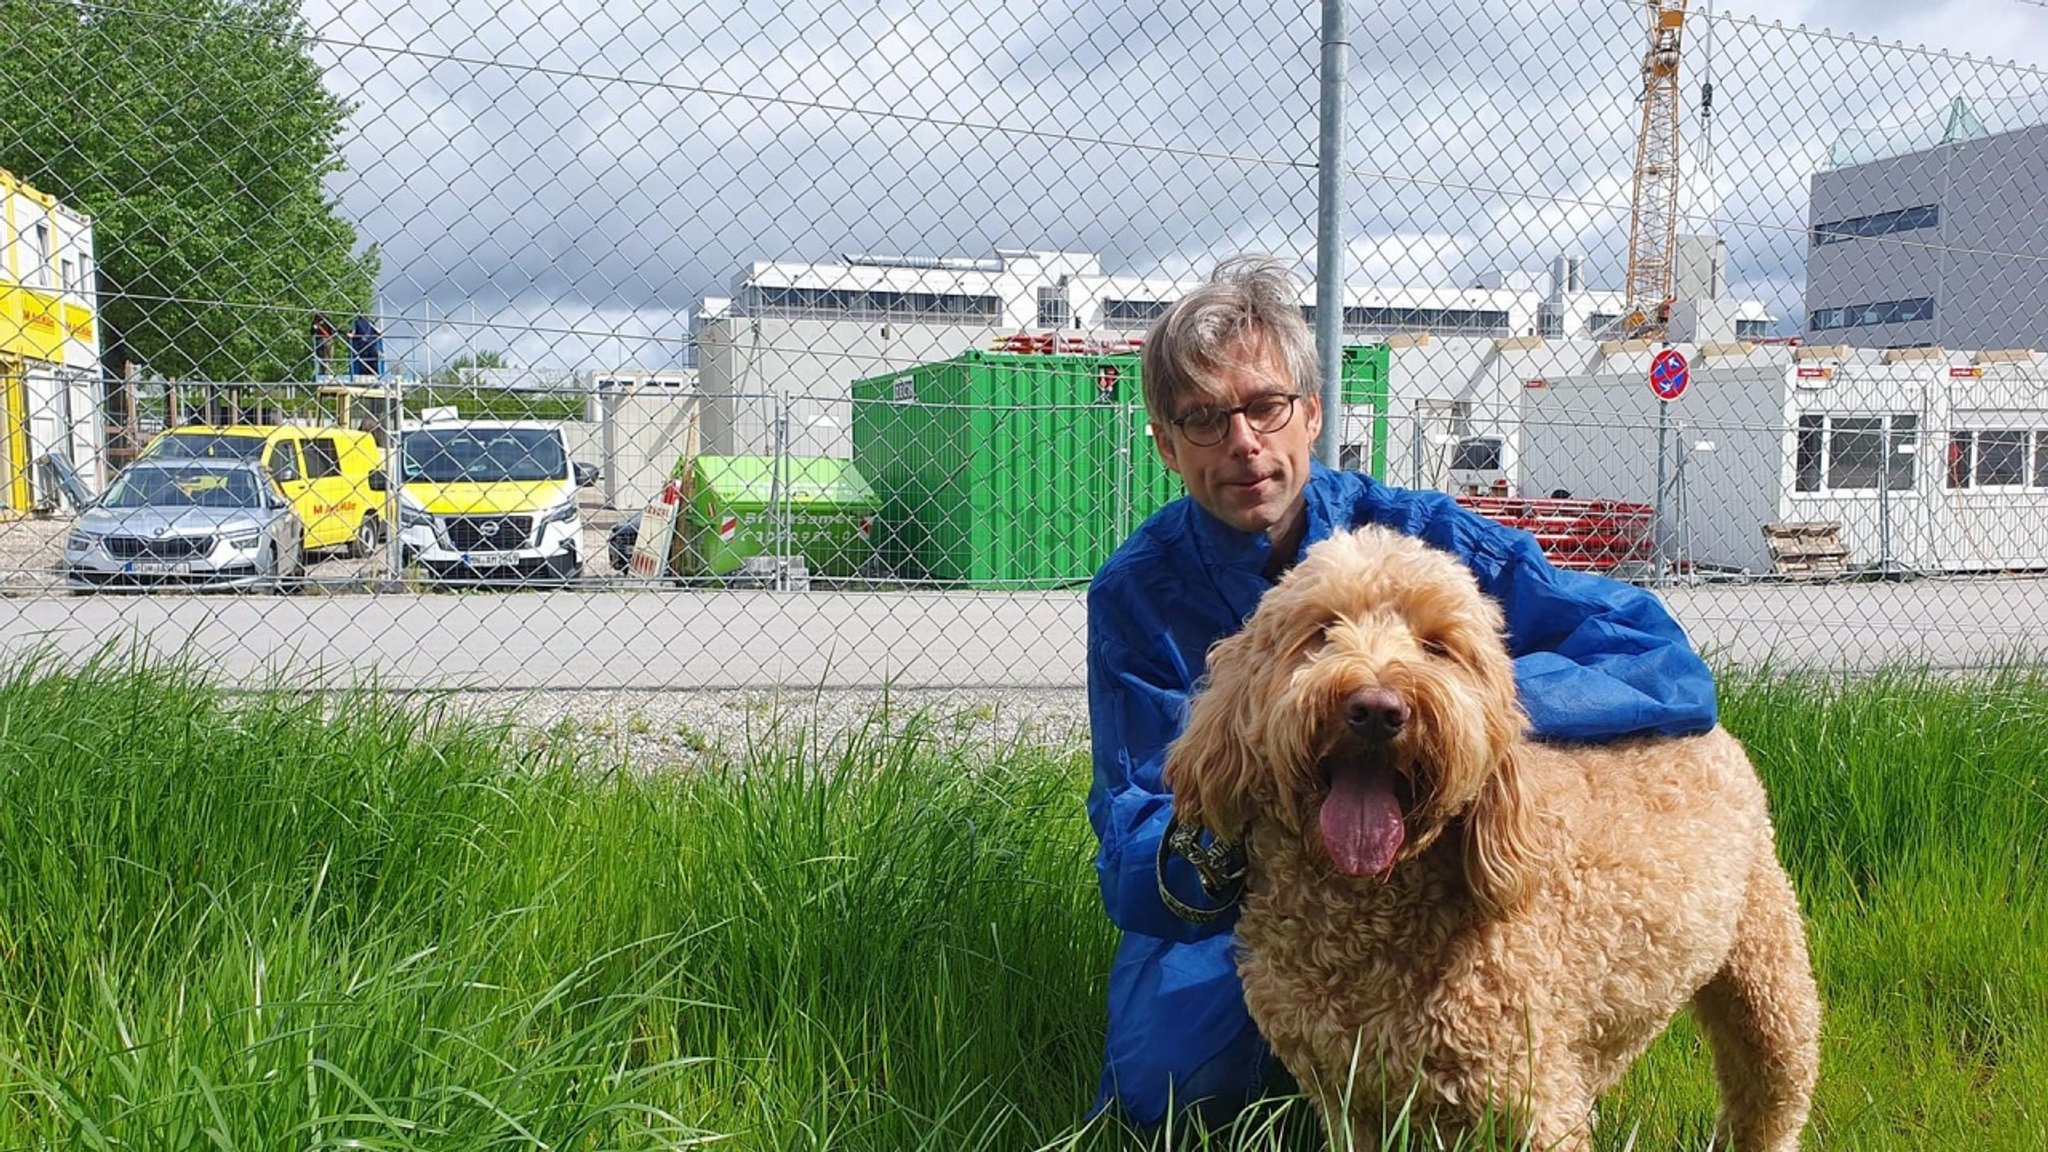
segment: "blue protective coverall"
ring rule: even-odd
[[[1101,847],[1095,863],[1106,911],[1123,935],[1109,980],[1107,1046],[1098,1107],[1117,1107],[1138,1125],[1158,1125],[1168,1110],[1206,1096],[1229,1110],[1260,1094],[1268,1054],[1247,1014],[1232,952],[1234,914],[1198,926],[1175,917],[1157,895],[1156,854],[1172,805],[1162,775],[1165,748],[1181,731],[1211,643],[1240,629],[1268,588],[1268,537],[1237,532],[1185,497],[1152,516],[1100,569],[1088,593],[1088,668],[1094,775],[1087,808]],[[1712,677],[1682,631],[1654,595],[1624,583],[1552,567],[1531,536],[1472,514],[1441,493],[1395,489],[1358,474],[1334,472],[1316,464],[1305,488],[1308,524],[1302,548],[1348,528],[1376,524],[1402,531],[1462,558],[1504,610],[1519,693],[1538,739],[1596,742],[1638,733],[1687,734],[1710,730],[1717,715]],[[1167,878],[1178,898],[1200,908],[1210,906],[1190,865],[1175,857]]]

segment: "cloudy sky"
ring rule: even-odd
[[[1315,4],[970,0],[958,4],[678,2],[310,0],[305,11],[332,88],[357,105],[333,195],[384,259],[379,302],[393,355],[419,370],[468,348],[508,349],[516,363],[548,371],[682,362],[691,312],[753,259],[829,259],[846,252],[982,257],[1017,246],[1099,252],[1109,272],[1175,275],[1249,248],[1313,262],[1319,8]],[[1353,282],[1458,285],[1496,267],[1539,271],[1559,252],[1583,253],[1595,287],[1621,286],[1644,16],[1631,0],[1420,0],[1352,6],[1345,232]],[[1801,305],[1807,177],[1839,148],[1868,149],[1914,139],[1957,96],[1994,127],[2048,120],[2048,0],[1813,0],[1772,9],[1694,0],[1685,67],[1686,225],[1728,239],[1734,284],[1795,324]],[[1700,81],[1714,84],[1711,124],[1698,114]]]

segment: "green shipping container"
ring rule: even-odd
[[[1083,584],[1146,517],[1183,493],[1180,481],[1160,460],[1150,437],[1136,355],[1020,354],[978,351],[853,383],[853,457],[874,484],[882,503],[873,541],[881,566],[900,578],[1003,588],[1061,587]],[[1374,475],[1384,475],[1387,349],[1377,345],[1346,349],[1346,404],[1371,408],[1369,457]]]
[[[782,492],[778,495],[773,456],[701,456],[677,466],[692,468],[694,489],[685,517],[677,562],[679,574],[724,576],[735,572],[751,557],[774,553],[772,542],[786,531],[790,554],[802,556],[811,575],[851,578],[873,555],[871,531],[881,503],[854,463],[836,458],[790,457],[783,460]]]
[[[1347,345],[1343,350],[1342,373],[1342,399],[1352,424],[1360,435],[1340,440],[1340,453],[1345,456],[1356,455],[1356,460],[1342,460],[1342,466],[1348,469],[1360,468],[1382,482],[1388,473],[1386,458],[1391,352],[1386,344]]]

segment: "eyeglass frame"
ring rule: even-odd
[[[1203,410],[1169,419],[1169,423],[1194,447],[1214,447],[1228,440],[1233,417],[1242,415],[1251,431],[1260,435],[1267,435],[1281,431],[1291,423],[1294,411],[1300,402],[1310,398],[1298,392],[1270,392],[1262,394],[1243,404],[1224,409],[1206,410],[1210,414],[1220,415],[1222,419],[1218,435],[1212,440],[1205,441],[1190,433],[1187,424],[1198,415],[1205,414]],[[1250,408],[1275,399],[1284,399],[1287,403],[1285,411],[1278,422],[1269,427],[1260,427],[1252,421]]]

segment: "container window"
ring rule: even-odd
[[[2027,450],[2030,433],[2020,430],[1990,430],[1978,432],[1975,480],[1977,487],[2019,486],[2025,484]]]
[[[33,272],[36,284],[40,287],[50,287],[52,253],[50,228],[47,223],[38,222],[33,225],[31,232],[34,249],[33,255],[35,266]]]
[[[1826,487],[1833,490],[1876,489],[1883,448],[1883,419],[1875,417],[1837,418],[1833,421],[1828,446]]]
[[[1916,474],[1918,421],[1917,414],[1892,414],[1890,418],[1890,428],[1886,461],[1887,486],[1894,491],[1913,489]]]
[[[1818,492],[1821,486],[1822,460],[1826,436],[1824,415],[1810,414],[1798,417],[1795,459],[1795,492]]]

